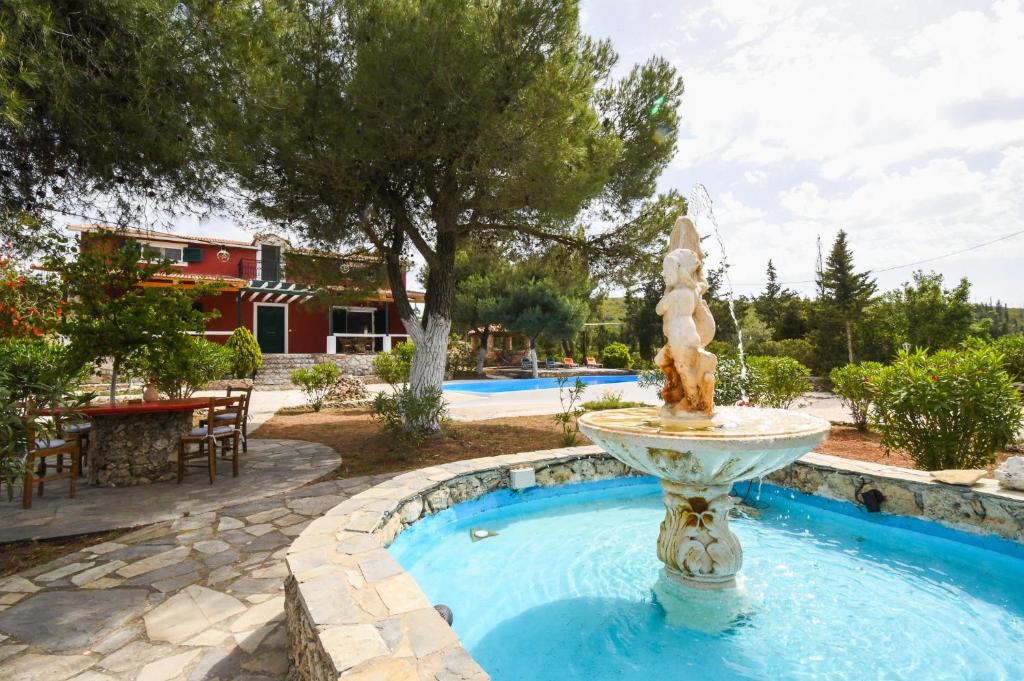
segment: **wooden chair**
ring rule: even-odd
[[[234,392],[244,397],[241,427],[241,431],[242,440],[241,444],[243,453],[247,453],[247,441],[248,437],[247,430],[247,425],[249,418],[249,409],[253,385],[242,387],[229,387],[227,390],[227,396],[231,397]],[[225,413],[225,421],[227,416]]]
[[[236,386],[228,387],[226,391],[226,396],[231,397],[233,393],[242,397],[241,437],[242,437],[241,445],[243,453],[247,453],[247,425],[249,413],[249,406],[253,387],[251,386]],[[232,421],[234,417],[233,414],[225,412],[218,417],[222,422],[226,423]],[[206,426],[206,419],[199,420],[199,426]]]
[[[79,477],[83,477],[85,468],[88,464],[88,455],[90,438],[92,425],[90,421],[86,420],[64,424],[61,428],[61,436],[66,439],[78,439],[80,447],[80,461],[78,473]]]
[[[23,492],[23,508],[31,509],[33,496],[32,487],[37,485],[39,497],[44,494],[44,483],[69,478],[69,498],[75,498],[77,479],[81,462],[81,445],[78,439],[67,440],[56,437],[49,437],[39,432],[36,424],[34,403],[30,400],[25,403],[25,423],[27,454],[25,461],[25,472]],[[64,471],[64,455],[70,458],[70,467]],[[51,467],[57,472],[49,476],[47,472]],[[51,463],[51,456],[56,460]]]
[[[219,444],[225,453],[229,442],[232,448],[232,476],[237,477],[239,473],[239,448],[242,430],[243,397],[210,398],[207,415],[204,421],[205,425],[193,429],[190,433],[179,438],[177,467],[177,481],[179,485],[183,480],[186,467],[203,467],[203,465],[190,465],[188,461],[200,458],[206,458],[205,466],[208,470],[210,485],[214,482],[216,475],[216,455]],[[191,444],[197,444],[197,452],[188,451]],[[231,414],[231,418],[223,418]]]

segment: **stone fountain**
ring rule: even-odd
[[[618,460],[660,479],[666,511],[657,546],[658,557],[664,564],[664,576],[673,583],[700,589],[724,589],[734,587],[742,562],[742,546],[729,527],[729,513],[734,503],[730,493],[734,482],[761,477],[791,463],[821,442],[830,430],[828,421],[793,411],[736,406],[714,407],[716,356],[704,349],[714,336],[715,321],[703,297],[708,285],[703,266],[704,255],[694,221],[684,216],[675,223],[663,265],[666,292],[655,310],[662,318],[667,342],[655,359],[665,376],[662,396],[665,406],[590,412],[579,419],[580,430]]]

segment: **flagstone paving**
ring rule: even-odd
[[[284,608],[285,553],[289,544],[311,521],[342,501],[391,477],[375,476],[325,482],[262,498],[164,521],[0,580],[0,679],[54,681],[268,681],[286,678],[288,670]],[[384,562],[376,569],[389,570]]]
[[[186,512],[198,516],[230,504],[236,504],[282,493],[313,481],[335,468],[341,462],[338,453],[323,444],[292,440],[250,439],[247,453],[242,456],[240,476],[232,478],[230,461],[220,460],[216,482],[210,485],[204,469],[189,469],[183,483],[165,482],[121,488],[93,487],[81,481],[75,499],[68,499],[66,486],[55,483],[48,485],[44,496],[34,498],[32,509],[21,509],[19,493],[12,502],[7,500],[6,489],[0,501],[0,543],[85,534],[148,524],[177,518]],[[256,532],[269,531],[267,521],[290,514],[290,509],[277,509],[282,515],[263,518],[254,524],[260,525]]]

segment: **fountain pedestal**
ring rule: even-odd
[[[665,565],[667,576],[688,586],[705,589],[717,589],[735,586],[735,577],[742,564],[742,550],[739,540],[729,527],[728,515],[734,503],[728,486],[704,487],[674,483],[668,480],[660,480],[667,514],[661,525],[657,548],[658,557]]]
[[[831,425],[823,419],[792,411],[743,407],[718,407],[706,426],[699,427],[670,420],[664,422],[657,408],[640,408],[590,412],[579,419],[580,430],[615,458],[660,480],[666,512],[659,535],[657,551],[670,581],[700,589],[726,589],[736,586],[735,577],[742,564],[742,546],[729,527],[729,511],[734,503],[729,494],[734,483],[759,477],[788,465],[825,439]]]

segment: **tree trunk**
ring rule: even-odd
[[[119,359],[115,357],[112,364],[111,382],[110,391],[110,397],[109,401],[112,406],[116,403],[116,386],[118,377]]]
[[[536,350],[536,346],[535,342],[531,341],[530,355],[532,366],[532,374],[533,378],[539,378],[538,359]]]
[[[849,363],[854,363],[853,341],[852,332],[852,325],[850,321],[846,320],[845,324],[846,338],[847,342],[848,360]]]
[[[476,374],[480,376],[484,376],[484,368],[486,360],[487,351],[487,347],[490,335],[490,330],[486,327],[483,331],[477,330],[478,347],[476,361]]]
[[[427,317],[425,328],[414,338],[416,345],[410,370],[410,389],[415,396],[421,397],[431,388],[440,389],[443,383],[447,356],[448,338],[451,327],[451,319],[434,314]],[[432,425],[431,430],[436,429],[436,424]],[[414,319],[409,321],[415,324]]]
[[[422,321],[417,319],[409,301],[400,259],[401,249],[401,240],[396,241],[396,246],[387,256],[387,271],[395,302],[407,331],[415,344],[415,350],[410,369],[409,389],[415,397],[421,398],[432,389],[441,392],[447,360],[448,339],[452,324],[452,311],[454,292],[454,274],[456,238],[452,232],[438,230],[435,255],[429,267],[426,284],[425,309]],[[430,432],[440,432],[440,424],[435,420],[428,423],[414,423],[406,419],[405,427],[410,428],[421,427]]]

